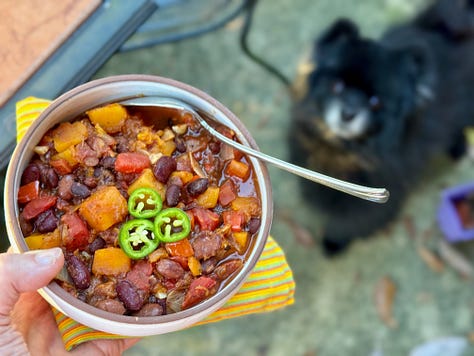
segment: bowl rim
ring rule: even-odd
[[[39,291],[42,296],[63,313],[84,324],[109,333],[118,326],[128,325],[134,330],[127,330],[127,335],[149,335],[159,333],[160,330],[144,330],[143,326],[171,325],[170,329],[163,332],[173,331],[184,327],[179,323],[187,319],[193,323],[202,319],[220,307],[233,295],[237,292],[250,274],[262,253],[271,228],[273,213],[272,187],[268,170],[265,163],[249,156],[256,176],[259,194],[262,204],[262,224],[254,244],[254,250],[246,257],[246,261],[241,271],[215,295],[193,307],[176,313],[153,317],[139,317],[116,314],[104,311],[79,300],[65,291],[54,281]],[[226,118],[236,132],[240,141],[255,149],[259,149],[251,134],[240,120],[225,106],[217,100],[201,90],[176,80],[160,76],[137,74],[126,74],[107,77],[91,81],[74,88],[55,99],[51,103],[28,128],[23,138],[16,146],[6,171],[4,196],[5,216],[8,237],[15,252],[28,252],[18,221],[18,207],[15,199],[19,186],[21,163],[27,153],[37,142],[30,142],[33,135],[41,137],[51,125],[42,124],[46,118],[73,104],[85,93],[89,93],[127,84],[146,86],[148,89],[123,97],[122,100],[139,96],[147,96],[147,90],[152,90],[155,86],[164,89],[175,90],[174,94],[187,94],[186,98],[203,104],[209,110],[208,114],[215,118]],[[94,321],[80,317],[82,311],[90,315]],[[77,115],[54,121],[54,124],[71,119]],[[100,101],[95,106],[103,105],[107,102]],[[96,322],[105,322],[102,328]],[[112,323],[110,328],[107,323]]]

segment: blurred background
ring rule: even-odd
[[[279,311],[237,318],[169,334],[145,338],[125,355],[374,355],[474,355],[474,287],[469,244],[450,246],[451,255],[439,258],[431,251],[438,251],[443,237],[437,226],[436,215],[442,189],[471,181],[473,168],[472,158],[467,157],[446,171],[434,166],[442,174],[421,184],[407,201],[397,220],[388,228],[367,239],[358,241],[343,255],[334,259],[324,257],[317,242],[323,221],[319,214],[306,205],[298,194],[299,178],[269,166],[273,186],[275,211],[272,229],[272,235],[285,252],[296,282],[295,304]],[[92,77],[99,78],[111,75],[134,73],[151,74],[174,78],[204,90],[225,105],[243,121],[263,151],[283,159],[289,155],[286,137],[289,121],[290,98],[285,88],[279,80],[247,57],[238,43],[243,18],[239,15],[223,27],[199,37],[116,53],[107,60]],[[389,26],[409,19],[429,2],[425,0],[292,0],[262,0],[257,3],[249,36],[249,47],[290,78],[294,77],[317,36],[336,19],[342,16],[349,17],[359,25],[363,35],[377,38]],[[392,309],[379,316],[377,309],[393,303]],[[391,288],[384,288],[384,281],[390,281]],[[201,6],[206,6],[207,1],[200,1]]]

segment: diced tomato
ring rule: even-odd
[[[194,252],[192,246],[187,238],[182,239],[176,242],[167,243],[165,244],[165,248],[169,255],[174,256],[179,256],[186,257],[186,258],[194,255]]]
[[[145,169],[145,168],[149,168],[151,164],[148,156],[144,154],[136,152],[124,152],[118,154],[116,158],[115,165],[115,171],[123,173],[139,173]]]
[[[223,215],[223,220],[224,224],[230,225],[231,229],[233,232],[237,232],[241,231],[246,219],[245,218],[245,214],[239,211],[235,211],[231,210],[232,211],[224,211],[222,215]]]
[[[27,220],[29,220],[36,217],[43,212],[47,210],[55,205],[58,197],[52,196],[43,196],[32,200],[28,202],[24,209],[22,213],[23,217]]]
[[[58,174],[63,175],[69,174],[72,170],[72,168],[68,161],[62,158],[58,158],[50,161],[50,164],[52,167]]]
[[[39,194],[39,182],[40,181],[36,180],[31,182],[20,187],[18,193],[18,202],[22,204],[26,203],[34,199],[38,198]]]
[[[225,170],[225,172],[228,176],[232,176],[237,177],[243,180],[244,181],[248,179],[250,174],[250,168],[248,164],[236,160],[234,159],[230,161]]]
[[[186,294],[183,300],[182,309],[186,309],[195,305],[215,293],[217,283],[213,278],[202,276],[192,281]]]
[[[227,179],[220,187],[218,200],[220,205],[225,206],[226,206],[234,200],[237,196],[237,190],[233,181],[229,179]]]
[[[74,213],[67,213],[61,217],[61,224],[67,228],[61,230],[61,237],[64,245],[68,251],[73,251],[77,249],[86,247],[89,241],[90,234],[88,228],[86,224],[80,217],[77,213],[73,212]]]
[[[207,230],[212,231],[216,229],[219,225],[220,223],[220,219],[218,214],[208,209],[200,208],[193,208],[192,212],[195,218],[195,220],[202,230]]]

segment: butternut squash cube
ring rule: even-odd
[[[29,236],[25,238],[25,241],[28,246],[30,250],[47,249],[61,246],[61,240],[59,232],[60,230],[56,229],[52,232],[43,234],[34,234]]]
[[[86,126],[82,122],[78,121],[73,123],[67,122],[62,123],[53,131],[52,136],[54,146],[57,152],[63,152],[68,148],[72,146],[76,145],[82,142],[87,138],[88,134]]]
[[[120,222],[124,221],[128,213],[127,202],[118,189],[114,186],[105,186],[100,188],[89,196],[86,200],[81,203],[79,210],[80,215],[84,218],[91,227],[97,231],[103,231]]]
[[[130,185],[127,191],[129,195],[137,189],[142,188],[150,188],[156,190],[160,195],[163,200],[165,197],[165,186],[155,178],[154,174],[150,168],[145,168],[142,172],[140,176]]]
[[[108,133],[116,133],[120,131],[126,120],[128,116],[126,109],[121,105],[117,103],[113,103],[102,107],[100,107],[87,111],[87,115],[93,124],[98,124],[102,128]]]
[[[92,266],[92,272],[96,275],[117,275],[127,273],[131,268],[131,260],[120,248],[112,247],[106,247],[108,248],[99,249],[95,251]]]

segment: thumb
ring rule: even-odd
[[[10,253],[6,253],[0,254],[0,286],[2,286],[2,293],[0,293],[0,316],[8,316],[19,298],[21,293],[34,291],[47,285],[61,269],[64,263],[64,257],[61,248],[51,248],[53,249],[31,251],[22,254]]]

